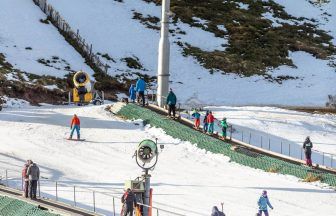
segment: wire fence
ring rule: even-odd
[[[34,3],[46,14],[48,19],[59,31],[70,44],[84,57],[88,65],[92,67],[96,72],[100,72],[107,73],[109,66],[103,62],[99,56],[93,52],[93,47],[91,43],[86,42],[84,38],[80,34],[78,28],[75,32],[68,23],[52,5],[48,4],[47,0],[33,0]]]
[[[72,206],[77,207],[100,214],[112,216],[119,216],[122,208],[121,197],[124,191],[115,189],[103,188],[85,187],[70,183],[66,181],[56,181],[50,180],[41,176],[40,180],[38,181],[37,196],[41,198],[42,197],[65,203]],[[24,182],[22,178],[21,171],[9,169],[0,171],[1,174],[0,183],[8,187],[19,190],[23,192]],[[139,205],[148,207],[152,209],[152,216],[167,216],[169,215],[186,216],[187,214],[172,211],[152,206],[148,206],[138,202]]]

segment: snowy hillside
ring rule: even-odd
[[[17,187],[22,186],[19,180],[20,170],[25,160],[30,158],[40,165],[42,173],[42,193],[51,197],[55,194],[54,183],[47,183],[51,180],[58,180],[60,185],[68,185],[69,187],[60,186],[58,195],[61,200],[71,203],[73,197],[70,186],[75,185],[96,190],[96,204],[99,212],[112,216],[112,195],[121,196],[124,180],[133,179],[142,173],[132,157],[137,143],[146,138],[153,139],[157,137],[160,144],[165,144],[165,148],[160,154],[160,158],[156,168],[152,173],[152,185],[154,189],[154,206],[191,216],[196,215],[209,215],[213,205],[219,205],[223,201],[226,214],[231,216],[252,215],[256,213],[256,203],[262,189],[268,190],[270,200],[275,208],[271,215],[283,216],[302,215],[308,216],[321,215],[332,215],[336,210],[335,206],[336,196],[335,191],[324,189],[322,185],[304,183],[293,177],[263,172],[228,162],[228,158],[199,150],[189,143],[181,142],[166,135],[162,130],[148,127],[142,127],[140,122],[126,122],[116,118],[104,111],[104,107],[81,107],[83,108],[47,106],[38,108],[7,109],[0,113],[0,134],[2,138],[0,145],[0,169],[10,168],[9,177],[17,182]],[[69,121],[74,112],[82,118],[82,137],[88,140],[85,142],[75,142],[64,140],[68,136],[69,126]],[[77,201],[80,206],[88,208],[92,203],[92,193],[87,193],[82,189],[78,189],[83,195],[77,197]],[[161,211],[159,215],[167,215]],[[117,203],[118,209],[121,204]]]
[[[16,69],[26,72],[39,75],[48,75],[62,78],[71,71],[85,70],[91,74],[94,72],[84,63],[84,59],[71,47],[51,24],[40,22],[46,19],[46,17],[41,10],[30,1],[14,0],[0,0],[0,53],[3,53],[7,61]]]
[[[192,57],[193,53],[186,54],[185,44],[191,47],[196,47],[205,52],[224,52],[229,43],[225,25],[218,25],[215,32],[207,25],[207,21],[194,16],[191,25],[180,20],[171,25],[171,84],[181,101],[186,101],[191,98],[197,98],[207,104],[225,104],[234,105],[257,104],[310,105],[324,105],[328,94],[335,94],[336,90],[334,83],[336,79],[335,67],[331,67],[333,61],[329,59],[318,59],[317,56],[332,49],[332,42],[335,46],[335,39],[327,43],[328,39],[324,39],[326,43],[321,42],[322,38],[329,38],[324,33],[307,27],[308,31],[317,32],[313,38],[313,33],[308,33],[307,40],[311,40],[312,48],[296,45],[295,51],[289,51],[287,59],[292,62],[273,69],[268,69],[265,75],[242,76],[213,70],[205,69],[196,57]],[[156,1],[132,0],[116,1],[104,0],[97,2],[85,0],[48,0],[63,15],[73,28],[78,28],[83,36],[94,45],[95,52],[99,52],[111,67],[108,72],[112,75],[120,74],[136,77],[134,73],[139,72],[155,76],[157,69],[157,52],[159,36],[159,19],[161,12],[161,7],[153,3],[146,3]],[[263,15],[266,20],[273,22],[272,26],[276,31],[283,26],[289,27],[299,25],[305,28],[310,24],[328,32],[335,38],[335,30],[334,31],[336,4],[334,0],[320,6],[310,3],[306,0],[292,1],[277,0],[276,2],[285,7],[281,14],[288,12],[288,20],[275,17],[279,11],[275,13],[273,2],[269,3],[273,9]],[[237,1],[240,13],[250,10],[248,1]],[[311,52],[323,52],[312,55],[301,49]],[[290,17],[291,15],[297,17],[304,16],[308,19]],[[225,34],[216,38],[214,33]],[[75,13],[79,10],[86,13]],[[295,36],[298,40],[301,36]],[[231,62],[232,67],[236,64]]]

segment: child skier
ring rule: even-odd
[[[259,216],[263,216],[262,215],[263,212],[265,216],[269,216],[268,209],[268,205],[272,210],[273,208],[273,207],[270,202],[267,195],[267,191],[265,190],[264,190],[258,201],[259,211],[257,215]]]
[[[306,161],[306,165],[311,166],[312,166],[312,161],[311,157],[313,145],[311,141],[309,136],[308,135],[304,143],[303,144],[303,148],[305,153]]]
[[[220,122],[219,126],[222,128],[222,139],[223,139],[225,140],[227,135],[227,131],[228,125],[226,119],[227,118],[223,118]]]
[[[200,126],[200,119],[201,115],[200,114],[197,110],[196,108],[191,116],[195,118],[194,127],[198,130]]]
[[[71,131],[69,139],[72,139],[73,134],[76,129],[77,137],[77,139],[80,140],[80,120],[76,114],[75,113],[72,119],[70,129],[71,127]]]
[[[208,112],[207,110],[203,120],[203,127],[204,133],[207,133],[208,129],[208,125],[207,118],[209,114],[209,110]]]
[[[215,119],[211,111],[210,111],[208,116],[207,117],[208,128],[208,132],[210,135],[213,134],[214,130],[214,123]]]
[[[129,89],[129,97],[133,104],[135,102],[136,96],[136,92],[135,87],[132,83]]]

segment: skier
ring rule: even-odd
[[[71,121],[71,127],[70,125],[71,131],[69,139],[72,139],[73,134],[76,129],[77,137],[77,139],[80,140],[80,120],[76,114],[75,113]]]
[[[263,212],[265,216],[269,216],[268,209],[268,205],[272,210],[273,208],[273,207],[270,202],[267,195],[267,191],[265,189],[262,193],[262,194],[259,199],[258,202],[259,209],[258,216],[262,216],[262,214]]]
[[[141,96],[142,102],[142,106],[145,106],[145,94],[144,94],[146,87],[146,82],[141,78],[140,77],[136,83],[136,91],[138,94],[138,98],[137,102],[139,103],[139,100]]]
[[[132,83],[129,89],[129,95],[130,99],[132,102],[133,104],[135,102],[136,96],[136,92],[135,88],[133,84]]]
[[[122,203],[123,203],[122,216],[133,216],[133,210],[135,205],[136,208],[137,204],[137,203],[135,195],[129,187],[123,195],[121,199]]]
[[[306,162],[306,163],[308,166],[312,166],[312,161],[311,157],[313,145],[311,141],[309,136],[307,136],[306,139],[303,144],[303,148],[305,152]]]
[[[170,87],[170,90],[166,100],[166,104],[168,105],[168,113],[169,117],[171,117],[171,113],[173,113],[173,118],[175,118],[176,106],[177,99],[175,94],[174,93]]]
[[[211,111],[210,111],[208,116],[207,117],[208,128],[208,132],[209,134],[213,134],[214,130],[214,121],[215,119]]]
[[[209,110],[208,112],[207,110],[203,120],[203,127],[204,133],[207,133],[208,129],[208,125],[207,118],[209,114]]]
[[[37,185],[38,179],[39,181],[40,173],[39,168],[36,164],[31,161],[31,163],[27,170],[26,176],[27,175],[29,178],[29,197],[32,199],[36,199]]]
[[[194,127],[198,130],[200,126],[200,119],[201,115],[200,114],[197,110],[196,108],[191,116],[195,118]]]
[[[27,171],[30,164],[30,160],[26,160],[28,161],[24,164],[24,167],[22,171],[22,175],[23,189],[23,197],[26,198],[28,197],[28,191],[29,181],[29,177],[27,175]]]
[[[220,124],[218,124],[222,129],[222,139],[223,139],[225,140],[227,135],[227,131],[228,125],[226,119],[227,118],[223,118],[220,122]]]
[[[212,208],[212,212],[211,216],[224,216],[226,215],[222,212],[218,210],[217,206],[215,206]]]

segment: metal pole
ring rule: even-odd
[[[95,191],[93,191],[93,208],[94,212],[96,212],[95,199]]]
[[[5,173],[6,185],[8,188],[8,170],[6,168]]]
[[[290,142],[288,146],[289,148],[289,157],[290,155],[291,146]]]
[[[76,206],[76,187],[74,185],[73,189],[74,193],[73,192],[74,198],[74,206]]]
[[[146,172],[144,176],[145,178],[145,196],[144,203],[145,205],[143,209],[143,216],[148,216],[149,210],[150,209],[146,206],[150,206],[150,179],[151,175],[149,173],[148,175],[148,170],[146,170]]]
[[[250,131],[249,138],[249,144],[251,144],[251,133]]]
[[[333,166],[333,155],[331,155],[331,169]]]
[[[269,146],[268,144],[268,150],[270,150],[270,142],[271,142],[269,137],[269,144],[268,142]]]
[[[157,216],[159,216],[159,210],[157,208]]]
[[[324,165],[324,160],[325,162],[324,158],[325,154],[323,151],[322,155],[323,153],[323,159],[321,160],[323,160],[322,164]]]
[[[261,148],[263,148],[263,137],[261,135]]]
[[[301,161],[303,158],[303,149],[300,148],[301,154]]]
[[[38,192],[40,198],[41,196],[40,183],[40,178],[38,181]]]
[[[115,198],[113,196],[113,215],[115,216]]]
[[[244,132],[242,130],[242,143],[244,139]]]
[[[283,144],[281,140],[281,155],[282,153],[282,148]]]
[[[232,140],[232,137],[233,129],[232,125],[230,125],[230,140]]]
[[[162,0],[162,9],[161,32],[161,36],[159,44],[158,68],[158,83],[157,98],[158,106],[163,107],[164,105],[164,99],[161,97],[164,97],[168,95],[169,82],[169,69],[170,53],[169,30],[169,18],[170,4],[170,0]]]
[[[56,180],[56,201],[58,201],[58,184]]]

